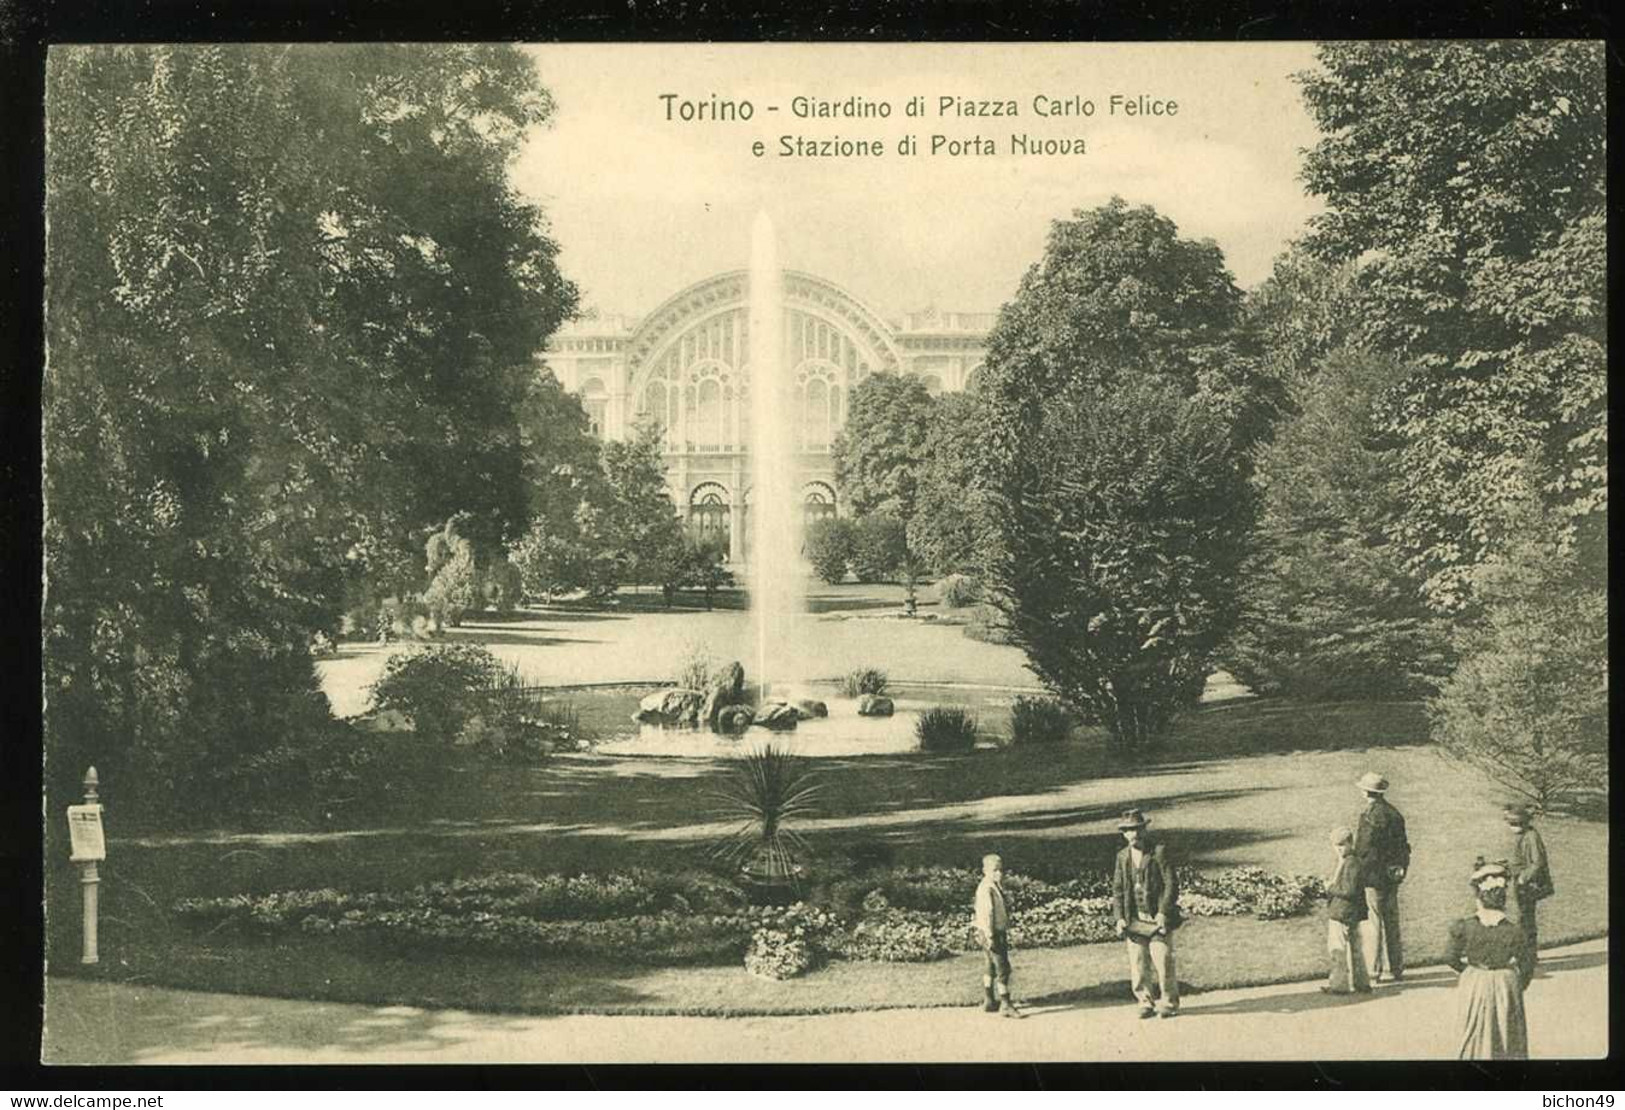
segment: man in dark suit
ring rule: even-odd
[[[1532,814],[1528,807],[1520,805],[1508,805],[1503,813],[1514,834],[1514,842],[1510,859],[1511,881],[1508,886],[1507,913],[1521,927],[1526,943],[1526,951],[1519,965],[1525,987],[1533,976],[1538,953],[1537,903],[1554,893],[1547,855],[1542,838],[1532,824]]]
[[[1385,777],[1371,771],[1356,783],[1366,796],[1367,804],[1359,819],[1355,844],[1355,856],[1359,863],[1369,913],[1362,925],[1362,939],[1370,980],[1375,981],[1398,981],[1403,978],[1404,964],[1397,895],[1410,863],[1410,849],[1403,817],[1385,798],[1390,784]]]
[[[1160,1014],[1164,1018],[1172,1018],[1178,1013],[1179,997],[1173,933],[1179,924],[1177,879],[1165,846],[1146,835],[1148,820],[1139,809],[1127,811],[1117,825],[1128,844],[1117,855],[1112,884],[1116,934],[1126,939],[1132,990],[1139,1003],[1139,1017],[1148,1019],[1159,1012],[1150,982],[1154,971],[1160,996]]]

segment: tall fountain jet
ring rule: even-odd
[[[751,415],[751,488],[749,508],[752,525],[749,580],[757,659],[756,674],[765,697],[770,682],[781,692],[800,676],[788,673],[793,654],[794,618],[804,610],[804,590],[801,569],[801,516],[795,486],[795,447],[792,396],[785,366],[784,309],[774,227],[766,212],[759,212],[753,224],[749,290],[749,339]]]

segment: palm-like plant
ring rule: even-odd
[[[802,759],[770,744],[739,756],[736,769],[721,788],[712,792],[723,818],[738,825],[715,845],[715,855],[773,884],[794,881],[797,854],[806,851],[807,844],[793,826],[795,822],[814,813],[823,788],[804,767]]]

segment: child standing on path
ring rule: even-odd
[[[1355,836],[1350,828],[1341,827],[1331,830],[1331,844],[1338,860],[1328,884],[1328,949],[1331,967],[1328,983],[1321,988],[1326,993],[1342,994],[1355,992],[1369,993],[1371,989],[1364,957],[1359,925],[1368,915],[1360,869],[1353,855]]]
[[[1010,997],[1009,981],[1011,972],[1008,941],[1009,916],[1002,887],[1002,858],[995,853],[983,857],[983,877],[977,889],[974,902],[974,926],[986,958],[984,977],[984,1009],[989,1012],[1001,1012],[1005,1018],[1020,1018],[1024,1016],[1015,1007]]]

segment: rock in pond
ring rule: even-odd
[[[827,717],[828,713],[827,705],[822,701],[815,699],[796,699],[791,705],[797,713],[799,719],[804,720]]]
[[[638,723],[669,725],[696,725],[707,696],[702,691],[677,687],[658,690],[644,697],[634,718]]]
[[[719,728],[719,717],[722,709],[744,702],[743,688],[744,674],[742,666],[736,661],[722,668],[707,694],[699,716],[706,726],[714,730]]]
[[[858,711],[861,716],[874,717],[888,717],[894,714],[894,705],[891,699],[882,695],[872,694],[865,694],[860,697],[858,705]]]
[[[729,705],[720,710],[715,727],[717,731],[735,736],[748,730],[755,721],[755,711],[749,705]]]
[[[756,725],[774,730],[785,730],[794,729],[800,719],[794,707],[784,702],[773,702],[763,706],[754,721]]]

